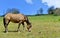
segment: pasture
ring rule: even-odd
[[[8,27],[8,31],[10,31],[8,33],[4,33],[3,18],[4,17],[0,17],[0,38],[60,38],[60,16],[53,16],[47,15],[49,16],[29,16],[29,18],[32,24],[32,27],[31,32],[28,32],[25,26],[25,30],[23,30],[22,24],[20,28],[21,32],[20,33],[16,32],[17,28],[17,25],[19,24],[14,23],[10,23]],[[26,25],[26,24],[25,23],[25,25]]]

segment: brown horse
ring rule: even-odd
[[[23,26],[23,30],[25,26],[24,27],[24,22],[26,22],[28,31],[32,31],[30,29],[32,26],[28,19],[28,17],[22,14],[15,14],[9,13],[5,15],[3,19],[4,26],[5,28],[5,32],[8,32],[8,28],[7,27],[9,23],[9,22],[18,23],[19,23],[17,31],[19,31],[20,25],[21,23]]]

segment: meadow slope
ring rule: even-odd
[[[60,16],[29,16],[29,18],[32,24],[32,28],[31,32],[26,31],[26,30],[27,29],[23,30],[22,24],[20,30],[22,31],[20,33],[16,32],[17,28],[17,25],[19,24],[14,23],[10,23],[8,27],[9,32],[8,33],[4,33],[3,18],[4,17],[0,17],[0,38],[60,38]],[[25,25],[26,25],[26,24],[25,23]],[[25,28],[26,28],[26,27],[25,26]]]

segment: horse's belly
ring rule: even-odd
[[[11,20],[11,22],[18,23],[19,23],[19,20]]]

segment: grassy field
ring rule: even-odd
[[[8,33],[4,33],[4,26],[3,26],[3,20],[2,19],[3,17],[0,17],[0,38],[60,38],[60,16],[32,16],[31,17],[29,16],[29,18],[32,24],[32,29],[31,32],[26,31],[26,29],[24,31],[22,25],[21,25],[21,28],[20,28],[21,29],[21,32],[19,33],[18,32],[15,32],[17,30],[17,26],[18,24],[15,23],[11,23],[9,24],[8,29],[10,31]],[[25,24],[26,25],[26,24]],[[25,28],[26,28],[26,27]]]

